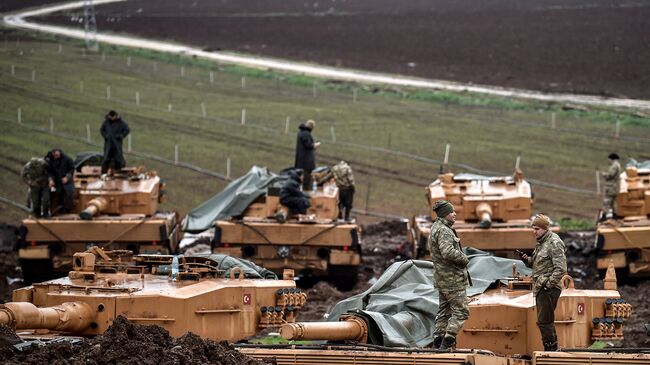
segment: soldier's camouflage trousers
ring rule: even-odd
[[[609,212],[614,213],[615,211],[616,194],[612,195],[604,194],[603,197],[603,201],[602,210],[603,214],[607,215]]]
[[[541,334],[543,343],[556,343],[557,339],[554,321],[554,313],[561,291],[559,288],[552,288],[547,290],[543,289],[539,290],[536,296],[537,324]]]
[[[440,300],[438,312],[435,319],[435,335],[442,335],[447,334],[455,337],[469,316],[468,301],[465,288],[461,290],[451,291],[439,291],[439,300]]]
[[[36,218],[49,217],[50,199],[50,191],[48,186],[43,187],[30,187],[29,193],[30,199],[32,206],[32,212]]]

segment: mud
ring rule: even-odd
[[[226,342],[217,342],[203,339],[189,332],[178,338],[171,337],[167,331],[158,326],[146,326],[134,324],[122,317],[118,317],[104,334],[91,339],[85,340],[78,344],[58,343],[40,347],[33,346],[19,352],[13,348],[11,340],[15,340],[16,336],[10,328],[0,327],[0,361],[4,364],[51,364],[55,365],[72,364],[90,364],[97,365],[120,364],[147,365],[170,364],[203,364],[226,365],[267,365],[276,364],[274,359],[259,361],[242,354]]]
[[[290,0],[280,1],[196,0],[190,3],[173,0],[135,0],[96,7],[98,29],[184,43],[210,50],[223,50],[374,71],[479,84],[522,88],[552,92],[581,93],[647,99],[650,95],[650,46],[650,3],[635,1],[577,0],[570,3],[552,0],[513,1],[439,0],[397,1],[393,0],[319,1]],[[45,18],[47,22],[83,27],[78,11],[74,15],[56,15]]]

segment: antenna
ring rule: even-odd
[[[84,0],[84,36],[86,48],[93,51],[98,51],[99,48],[96,37],[97,32],[97,28],[94,5],[93,0]]]

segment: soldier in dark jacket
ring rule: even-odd
[[[312,178],[311,174],[315,167],[315,150],[320,146],[320,142],[314,142],[311,133],[315,126],[315,121],[309,119],[308,121],[300,125],[297,137],[295,159],[294,167],[303,170],[303,191],[312,190]]]
[[[74,186],[73,182],[74,164],[71,158],[64,154],[62,150],[58,149],[53,149],[47,154],[46,159],[49,169],[49,186],[55,188],[55,195],[57,198],[57,204],[63,213],[71,213],[73,206],[73,200]]]
[[[554,322],[554,312],[562,290],[561,279],[567,272],[567,262],[565,252],[565,245],[557,234],[549,230],[551,219],[541,213],[533,217],[532,227],[537,243],[531,257],[523,253],[519,255],[528,267],[532,267],[533,289],[537,313],[537,325],[540,330],[545,351],[556,351],[558,347],[556,332]]]
[[[452,227],[455,222],[456,216],[453,205],[447,201],[441,200],[435,203],[434,207],[437,217],[432,226],[428,242],[434,268],[433,283],[439,294],[439,308],[435,320],[433,347],[443,350],[452,349],[456,347],[456,336],[469,316],[469,311],[466,290],[471,281],[467,269],[469,261],[467,256],[463,253],[458,236]]]
[[[125,163],[122,146],[123,139],[128,135],[130,131],[128,126],[115,111],[111,110],[105,118],[100,130],[101,134],[104,139],[104,153],[102,167],[102,175],[107,172],[111,162],[114,162],[114,169],[119,170],[124,167]]]
[[[37,218],[49,218],[50,198],[48,164],[43,158],[32,158],[23,168],[21,174],[22,179],[29,187],[29,192],[33,215]]]
[[[309,196],[300,190],[301,176],[302,172],[299,168],[295,170],[290,170],[288,173],[289,178],[281,189],[280,192],[280,203],[289,209],[289,214],[305,214],[310,205]]]

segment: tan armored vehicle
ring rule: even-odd
[[[273,174],[264,168],[254,167],[249,173],[233,182],[221,193],[188,214],[184,227],[186,231],[195,231],[208,228],[204,224],[198,229],[192,229],[192,219],[203,219],[211,223],[215,231],[212,243],[212,251],[246,259],[277,273],[287,268],[295,270],[299,280],[308,281],[319,278],[327,278],[341,290],[349,290],[355,285],[360,261],[360,252],[359,227],[353,223],[338,222],[338,189],[335,184],[323,182],[316,190],[309,192],[311,205],[306,215],[288,216],[286,208],[279,203],[279,193],[285,177]],[[215,218],[210,220],[206,216]]]
[[[159,205],[165,197],[165,185],[155,171],[148,171],[141,167],[125,168],[111,176],[101,176],[99,166],[81,165],[76,168],[74,176],[74,208],[71,214],[54,215],[47,219],[38,219],[31,217],[23,220],[20,230],[20,243],[19,256],[25,279],[29,282],[45,280],[55,277],[54,272],[66,272],[70,269],[72,256],[76,252],[82,252],[92,245],[100,245],[117,249],[127,249],[137,253],[154,253],[169,254],[175,251],[180,237],[179,220],[176,212],[159,212]]]
[[[518,274],[513,267],[513,274],[479,295],[472,296],[469,303],[470,315],[457,339],[459,348],[450,352],[431,349],[424,345],[416,347],[403,347],[387,344],[401,337],[404,342],[420,341],[427,328],[421,328],[420,313],[391,310],[390,303],[386,303],[394,295],[405,301],[414,300],[414,295],[400,295],[398,282],[386,281],[383,286],[390,287],[381,298],[380,308],[370,303],[364,308],[340,313],[338,321],[284,324],[279,332],[286,340],[324,340],[331,341],[321,347],[293,345],[286,348],[259,348],[238,346],[243,353],[258,358],[274,356],[279,364],[373,364],[377,363],[404,364],[434,364],[521,365],[581,363],[582,364],[638,364],[650,362],[650,353],[639,351],[635,353],[617,353],[615,348],[600,352],[588,349],[595,341],[618,341],[622,339],[625,322],[632,310],[631,306],[619,297],[613,267],[605,280],[605,290],[579,290],[574,288],[572,279],[566,275],[562,280],[564,287],[557,306],[555,323],[561,352],[544,352],[536,321],[535,302],[531,291],[532,279]],[[372,301],[372,295],[366,295],[364,300]]]
[[[14,291],[13,301],[0,306],[0,323],[21,331],[21,335],[29,335],[28,330],[35,330],[35,334],[52,336],[61,335],[91,336],[103,333],[119,315],[135,323],[159,325],[177,337],[190,331],[204,338],[234,342],[250,337],[265,328],[292,322],[300,308],[305,304],[306,294],[295,288],[292,272],[287,271],[285,280],[277,280],[274,274],[243,260],[238,260],[222,255],[189,256],[149,255],[131,256],[131,251],[104,251],[96,247],[87,252],[74,254],[72,270],[67,277],[41,283]]]
[[[529,220],[532,215],[533,197],[530,184],[524,179],[521,170],[517,170],[512,176],[490,177],[472,174],[458,174],[448,173],[442,174],[425,189],[430,216],[418,216],[412,220],[412,239],[414,248],[414,257],[419,258],[429,257],[427,241],[432,223],[437,217],[432,208],[437,200],[447,200],[454,205],[457,215],[454,227],[463,245],[508,256],[515,249],[534,249],[536,241],[529,227]],[[553,227],[554,232],[559,227]]]
[[[620,176],[620,189],[616,199],[616,213],[617,219],[599,222],[597,226],[597,237],[596,246],[599,252],[599,257],[597,261],[598,270],[604,271],[611,259],[621,279],[627,276],[641,277],[650,275],[650,161],[639,164],[629,164]]]

